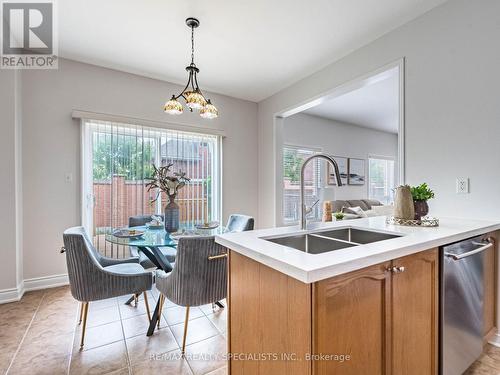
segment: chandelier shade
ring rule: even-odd
[[[218,109],[209,101],[211,100],[205,98],[198,84],[197,75],[200,72],[194,62],[194,29],[198,27],[200,23],[196,18],[186,18],[186,25],[191,28],[191,64],[185,68],[188,73],[188,82],[180,94],[176,95],[174,94],[170,100],[165,103],[164,110],[166,113],[174,115],[179,115],[183,113],[183,106],[178,99],[182,97],[190,111],[196,110],[200,110],[200,116],[207,119],[218,118]]]
[[[189,91],[184,93],[185,101],[186,99],[186,104],[189,108],[193,109],[197,109],[199,110],[203,108],[206,104],[207,102],[203,96],[199,91]]]
[[[175,98],[174,94],[171,99],[167,101],[164,107],[164,111],[169,114],[174,115],[179,115],[183,113],[183,107],[181,103]]]
[[[217,108],[213,105],[211,104],[210,99],[208,99],[206,105],[202,108],[200,112],[200,116],[203,118],[210,119],[217,118],[218,116],[218,112]]]

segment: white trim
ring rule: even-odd
[[[27,291],[38,290],[42,289],[58,287],[60,286],[69,285],[69,281],[68,274],[60,274],[56,275],[34,278],[30,279],[24,279],[24,290]]]
[[[27,279],[22,282],[15,288],[0,290],[0,304],[19,301],[21,299],[25,292],[30,291],[43,289],[47,289],[56,287],[68,285],[69,283],[68,274],[59,274],[61,275],[56,275]]]
[[[23,288],[21,283],[17,288],[13,288],[0,290],[0,304],[2,304],[12,302],[19,301],[24,293],[24,292]]]
[[[368,154],[367,159],[376,159],[392,161],[396,162],[396,158],[392,156],[388,156],[373,154]]]
[[[92,140],[89,127],[85,125],[85,120],[81,118],[80,125],[80,194],[81,216],[81,224],[89,234],[94,232],[92,231],[93,225],[93,214],[94,196],[92,186],[93,179],[91,174],[92,172],[91,166],[87,166],[88,161],[91,160],[92,150]]]
[[[406,166],[405,143],[405,82],[406,78],[405,69],[405,57],[402,57],[397,63],[399,71],[399,113],[398,136],[398,153],[397,157],[398,169],[399,169],[396,181],[397,185],[404,185],[406,182]]]
[[[211,128],[198,127],[170,121],[167,122],[125,116],[92,112],[80,110],[72,110],[72,118],[77,119],[83,119],[121,123],[159,128],[181,131],[198,133],[226,137],[226,134],[224,130]]]
[[[486,339],[488,343],[496,347],[500,347],[500,333],[495,327],[486,335]]]

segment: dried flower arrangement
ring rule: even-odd
[[[186,183],[190,181],[190,178],[186,177],[186,173],[181,171],[177,172],[172,172],[173,163],[169,163],[168,165],[159,167],[153,166],[154,171],[152,177],[149,179],[152,181],[145,185],[149,191],[153,189],[159,189],[155,199],[151,201],[154,202],[158,199],[161,192],[165,192],[169,197],[169,199],[173,198],[174,200],[178,191],[186,185]]]

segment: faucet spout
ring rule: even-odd
[[[307,228],[306,217],[307,212],[307,208],[305,204],[305,182],[304,184],[305,169],[307,165],[311,160],[319,158],[319,159],[323,159],[330,163],[334,169],[336,181],[338,186],[342,186],[338,165],[336,161],[330,155],[323,153],[317,153],[305,159],[303,165],[302,163],[300,178],[300,227],[303,231]]]

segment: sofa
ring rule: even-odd
[[[359,200],[337,200],[331,201],[332,205],[332,212],[340,212],[343,207],[360,207],[363,211],[367,211],[371,210],[373,206],[381,206],[383,205],[380,201],[376,200],[364,199]]]
[[[393,215],[393,206],[383,205],[380,201],[371,199],[362,199],[360,200],[337,200],[331,201],[332,209],[332,213],[339,212],[345,212],[344,220],[356,219],[362,217],[384,216]],[[347,208],[360,207],[363,212],[357,214],[346,209]]]

